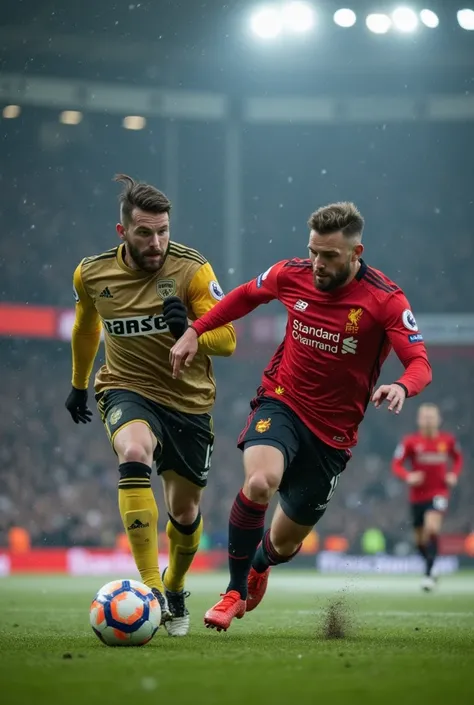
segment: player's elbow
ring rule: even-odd
[[[102,331],[101,323],[100,325],[94,324],[90,326],[87,326],[83,324],[74,324],[72,330],[72,337],[75,339],[81,338],[92,339],[94,340],[99,339]]]
[[[227,325],[223,331],[224,335],[222,337],[219,355],[223,357],[228,357],[232,356],[236,349],[237,342],[236,337],[235,328],[231,325]]]
[[[228,342],[226,350],[226,356],[230,356],[234,354],[237,346],[237,342],[236,333],[233,325],[229,325],[228,330]]]
[[[400,479],[404,479],[405,475],[405,469],[399,461],[395,460],[392,462],[391,469],[393,474]]]
[[[419,362],[422,373],[422,378],[424,383],[423,388],[428,386],[432,381],[433,375],[432,368],[428,359],[424,356],[419,358]]]

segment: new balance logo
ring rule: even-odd
[[[306,302],[302,300],[298,300],[295,304],[294,306],[294,310],[299,311],[305,311],[307,308],[309,304]]]
[[[127,527],[127,530],[132,531],[138,529],[142,529],[146,528],[150,526],[149,521],[145,524],[138,519],[136,519],[131,525]]]
[[[108,287],[105,287],[103,291],[100,293],[99,297],[104,298],[113,298],[113,296],[110,291]]]
[[[341,350],[342,354],[356,354],[357,348],[358,340],[351,336],[342,340],[342,348]]]

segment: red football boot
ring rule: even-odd
[[[206,628],[214,628],[218,631],[227,631],[233,619],[236,618],[240,619],[245,615],[246,609],[246,602],[241,597],[240,593],[234,590],[221,595],[222,599],[205,613],[204,620]]]
[[[270,571],[268,567],[263,573],[259,573],[253,568],[251,568],[248,578],[247,586],[248,588],[248,594],[246,606],[246,611],[250,612],[258,606],[262,600],[265,594],[267,588]]]

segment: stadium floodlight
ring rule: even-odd
[[[271,6],[260,8],[253,13],[250,22],[253,33],[258,37],[262,39],[273,39],[279,36],[283,28],[283,19],[281,9]]]
[[[374,33],[379,34],[386,34],[389,30],[392,24],[392,21],[388,15],[381,13],[372,13],[367,16],[366,21],[366,25],[369,30]]]
[[[123,128],[130,130],[139,130],[143,129],[146,125],[146,119],[141,116],[126,116],[123,120]]]
[[[401,32],[413,32],[418,28],[419,21],[415,11],[407,7],[397,7],[392,14],[392,19],[394,27]]]
[[[21,113],[21,109],[19,105],[15,105],[11,104],[13,105],[7,105],[3,108],[2,115],[3,113],[3,118],[8,119],[13,119],[19,117],[20,113]]]
[[[70,110],[66,110],[61,113],[59,118],[61,123],[67,125],[78,125],[82,120],[83,116],[82,112],[78,111]]]
[[[457,19],[460,26],[462,28],[465,30],[474,30],[474,10],[470,9],[462,9],[457,12]]]
[[[284,28],[294,32],[305,32],[310,30],[313,28],[315,21],[315,17],[313,7],[307,2],[294,1],[287,4],[282,8],[281,13]]]
[[[354,11],[350,9],[342,8],[334,12],[333,20],[338,26],[346,28],[351,27],[356,23],[356,15]]]
[[[428,9],[424,9],[420,11],[420,20],[426,27],[430,28],[434,28],[438,27],[439,23],[439,19],[435,12]]]

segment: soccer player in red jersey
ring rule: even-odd
[[[431,380],[431,370],[424,343],[406,297],[397,285],[361,260],[363,246],[361,242],[364,220],[353,203],[338,203],[321,208],[310,216],[309,258],[288,260],[277,263],[256,279],[233,290],[207,314],[194,323],[170,351],[173,375],[178,376],[182,364],[189,365],[197,350],[198,339],[203,333],[245,316],[259,305],[278,299],[286,309],[288,317],[285,337],[265,371],[246,425],[237,443],[243,451],[245,478],[243,487],[234,501],[229,520],[229,557],[230,583],[221,600],[205,614],[206,626],[226,630],[234,617],[240,618],[259,604],[265,592],[271,567],[291,560],[298,552],[304,539],[323,515],[357,440],[357,430],[370,400],[379,408],[385,400],[390,411],[399,414],[406,398],[420,393]],[[398,380],[374,390],[382,365],[393,347],[406,370]],[[270,529],[264,534],[264,520],[269,501],[278,489],[281,500],[273,517]]]
[[[429,591],[434,588],[435,582],[432,576],[432,571],[438,550],[438,541],[444,514],[447,509],[450,490],[457,484],[463,461],[462,453],[455,438],[452,434],[440,430],[441,420],[439,409],[436,405],[427,403],[419,406],[417,420],[418,432],[404,437],[395,452],[392,466],[393,472],[409,486],[409,501],[411,505],[416,546],[426,562],[426,570],[422,585],[423,590]]]

